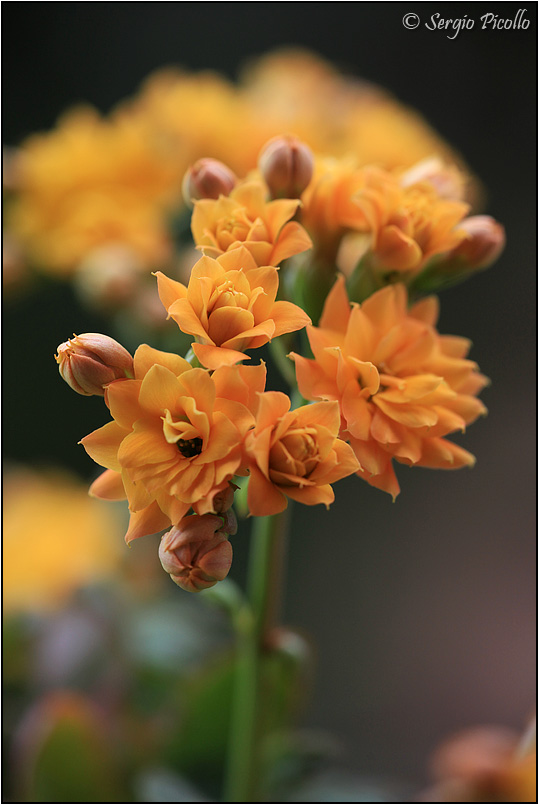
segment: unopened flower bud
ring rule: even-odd
[[[259,154],[258,165],[273,198],[299,198],[310,182],[313,174],[314,162],[313,154],[308,146],[296,137],[291,135],[280,135],[268,141]]]
[[[133,358],[123,346],[113,339],[105,335],[97,333],[87,333],[74,337],[59,346],[55,358],[59,366],[59,372],[63,378],[73,390],[82,395],[88,396],[97,395],[104,396],[104,385],[118,379],[124,379],[133,374]]]
[[[237,182],[237,178],[231,169],[218,160],[210,158],[204,158],[197,161],[194,165],[190,166],[184,176],[182,187],[183,196],[187,205],[192,207],[192,201],[200,199],[218,199],[220,195],[228,196]]]
[[[211,514],[195,515],[185,517],[162,537],[159,549],[159,556],[162,566],[176,584],[186,591],[195,592],[212,587],[227,576],[232,562],[232,548],[227,535],[222,529],[223,523],[222,518]]]
[[[452,252],[450,256],[465,262],[466,266],[471,269],[478,269],[485,268],[496,260],[505,246],[505,232],[503,226],[489,216],[483,215],[468,217],[459,225],[459,229],[465,231],[467,236]]]

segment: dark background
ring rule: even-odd
[[[105,111],[134,91],[150,71],[174,63],[195,69],[215,68],[234,78],[245,59],[288,44],[310,47],[348,71],[380,84],[420,112],[462,155],[487,188],[486,211],[506,225],[508,245],[497,266],[443,295],[439,330],[472,338],[472,356],[493,382],[482,396],[491,413],[459,440],[479,458],[475,470],[445,473],[399,468],[402,493],[394,505],[387,496],[354,478],[338,483],[332,512],[296,506],[291,534],[285,621],[309,634],[316,648],[317,673],[313,701],[305,723],[330,730],[343,741],[345,764],[354,771],[421,779],[430,749],[450,731],[478,723],[501,723],[521,728],[534,705],[535,678],[536,300],[536,78],[537,5],[527,7],[528,30],[481,30],[480,16],[488,12],[513,20],[520,6],[514,3],[402,3],[68,3],[3,2],[3,143],[14,146],[30,132],[50,128],[66,106],[85,100]],[[4,307],[4,454],[7,459],[68,465],[88,479],[95,469],[75,442],[106,420],[100,400],[78,398],[58,381],[52,356],[58,343],[74,332],[103,329],[98,317],[78,309],[68,289],[55,285],[39,298],[7,300]],[[443,18],[473,17],[476,26],[450,41],[446,32],[426,30],[423,23],[438,11]],[[401,18],[414,11],[423,19],[418,30],[405,30]],[[246,545],[237,537],[235,573],[241,577]]]

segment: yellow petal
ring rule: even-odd
[[[285,333],[290,333],[301,329],[306,326],[311,324],[311,319],[301,308],[291,302],[283,301],[277,301],[273,306],[271,310],[271,317],[275,323],[275,331],[272,337],[277,337]]]
[[[282,492],[264,476],[257,467],[252,467],[250,475],[248,489],[248,506],[251,514],[257,516],[265,516],[279,513],[288,507],[286,498]]]
[[[134,364],[135,378],[141,380],[155,363],[166,367],[176,375],[179,375],[191,368],[189,363],[183,358],[175,354],[169,353],[154,349],[143,343],[136,351],[134,357]]]
[[[283,227],[272,249],[268,263],[272,265],[279,265],[282,261],[311,248],[313,244],[305,229],[301,225],[296,222],[290,222]]]
[[[120,426],[130,431],[134,422],[139,419],[142,414],[138,399],[141,384],[141,380],[126,380],[112,383],[107,387],[106,394],[107,403],[112,416]]]
[[[321,504],[327,507],[334,501],[335,496],[332,487],[328,484],[324,485],[318,486],[290,487],[282,488],[286,495],[292,499],[305,505],[314,505]]]
[[[140,405],[143,409],[151,414],[159,416],[163,415],[165,409],[173,409],[182,391],[179,380],[170,370],[163,366],[156,364],[147,372],[142,382],[139,395],[139,401]]]
[[[157,279],[158,285],[158,293],[161,301],[166,310],[179,298],[184,298],[187,294],[187,288],[183,284],[168,277],[158,270],[154,275]]]
[[[171,460],[180,455],[176,445],[166,443],[160,422],[158,426],[151,427],[142,425],[124,439],[121,444],[118,451],[118,458],[121,467],[130,467],[143,466],[149,464],[157,464]]]
[[[170,519],[163,513],[155,501],[146,508],[141,511],[131,513],[130,518],[129,527],[125,537],[126,542],[128,543],[137,538],[159,532],[171,525]]]
[[[325,301],[322,315],[320,319],[319,326],[324,329],[334,330],[345,334],[351,312],[351,308],[346,288],[344,275],[340,274],[337,278]]]
[[[94,461],[102,466],[106,467],[117,472],[121,472],[121,466],[118,457],[118,450],[124,438],[128,435],[129,431],[121,427],[114,421],[112,421],[83,438],[80,442],[86,451]]]
[[[241,361],[250,359],[248,355],[239,351],[207,344],[192,343],[192,348],[199,362],[206,368],[210,370],[215,370],[224,366],[231,366]]]
[[[207,330],[188,299],[179,299],[170,306],[169,313],[170,317],[174,320],[182,332],[194,336],[203,342],[212,342],[212,339]]]

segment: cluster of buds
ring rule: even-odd
[[[196,592],[212,587],[227,576],[232,562],[232,547],[228,538],[237,532],[237,521],[231,507],[236,486],[229,482],[228,486],[222,491],[215,495],[213,502],[215,514],[191,515],[185,517],[162,537],[159,549],[159,557],[163,568],[177,585],[188,592]]]
[[[59,371],[61,376],[75,392],[85,396],[99,395],[104,396],[106,385],[115,380],[122,379],[133,376],[133,358],[123,346],[113,339],[105,335],[97,333],[86,333],[75,337],[59,345],[55,358],[59,366]]]

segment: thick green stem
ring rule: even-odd
[[[239,619],[239,632],[232,707],[229,749],[224,801],[236,803],[261,801],[257,798],[257,786],[260,775],[260,736],[259,732],[260,672],[261,657],[267,632],[275,622],[279,605],[286,524],[286,512],[279,515],[258,518],[254,520],[249,561],[247,588],[248,604]]]

